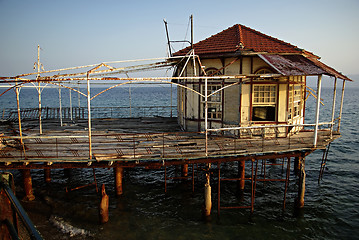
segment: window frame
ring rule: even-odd
[[[251,101],[252,105],[251,120],[254,122],[276,122],[277,118],[278,89],[278,85],[274,83],[268,84],[253,84],[251,89],[252,93],[252,97]],[[265,114],[265,117],[260,118],[255,116],[255,114],[261,114]]]

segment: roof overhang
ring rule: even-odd
[[[343,80],[347,80],[352,81],[352,80],[340,73],[336,71],[336,70],[313,58],[308,58],[301,55],[290,55],[268,54],[258,54],[258,56],[279,73],[285,76],[301,76],[326,75],[331,76],[339,78]]]

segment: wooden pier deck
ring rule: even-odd
[[[0,168],[8,168],[12,165],[43,163],[49,165],[56,163],[104,163],[108,164],[119,163],[123,166],[136,164],[145,165],[154,162],[175,161],[182,162],[188,160],[195,160],[199,162],[207,162],[211,159],[238,158],[247,156],[287,154],[293,152],[311,152],[316,149],[324,149],[332,141],[339,137],[338,133],[331,136],[328,130],[319,131],[317,147],[313,147],[313,131],[303,131],[284,138],[278,138],[274,136],[254,136],[250,138],[240,138],[230,135],[209,135],[208,140],[207,155],[206,152],[206,142],[204,133],[184,132],[180,130],[176,118],[168,118],[159,117],[153,118],[105,119],[96,119],[92,121],[92,149],[90,157],[87,120],[79,120],[75,122],[65,121],[62,128],[58,120],[44,120],[43,125],[43,134],[39,136],[38,121],[23,121],[23,135],[24,149],[18,139],[8,137],[16,126],[10,127],[3,123],[1,131],[5,135],[1,136],[2,145],[0,152]]]

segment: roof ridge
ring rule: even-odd
[[[243,27],[248,30],[255,33],[265,37],[268,38],[269,38],[275,41],[288,46],[293,47],[297,49],[302,51],[303,50],[298,47],[294,45],[284,41],[284,40],[279,39],[267,34],[265,34],[256,30],[241,24],[238,24],[242,27]]]
[[[238,26],[239,40],[239,44],[240,46],[238,47],[243,48],[245,47],[244,45],[243,36],[242,29],[241,25],[242,26],[241,24],[237,24]]]

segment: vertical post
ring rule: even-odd
[[[289,182],[290,172],[290,157],[288,157],[287,160],[287,169],[286,173],[285,188],[283,202],[283,210],[285,210],[286,206],[286,196]],[[303,198],[304,200],[304,197]]]
[[[242,192],[244,190],[245,186],[245,161],[243,160],[239,161],[238,162],[238,171],[240,180],[239,181],[239,188]]]
[[[115,181],[116,195],[119,196],[123,194],[122,180],[123,178],[123,168],[121,167],[116,166],[114,167]]]
[[[208,82],[207,84],[208,80],[209,79],[205,78],[205,150],[206,158],[208,155]]]
[[[131,84],[129,84],[129,103],[130,113],[129,111],[130,115],[130,119],[132,117],[132,113],[131,100]]]
[[[211,199],[211,194],[210,177],[210,164],[208,164],[208,167],[206,173],[206,179],[204,195],[205,200],[204,203],[204,217],[209,217],[211,213],[212,202]]]
[[[190,16],[191,24],[191,49],[193,49],[193,15]]]
[[[29,201],[33,201],[35,198],[35,196],[33,194],[32,184],[32,180],[31,176],[30,169],[25,169],[22,171],[23,177],[24,187],[25,195],[25,199]]]
[[[22,137],[22,130],[21,117],[20,104],[19,95],[20,91],[18,86],[17,79],[15,79],[16,83],[16,88],[15,88],[17,104],[18,120],[19,129],[20,141],[22,148],[24,156],[25,160],[26,158],[26,156],[24,143]]]
[[[42,114],[41,97],[41,85],[39,80],[38,84],[38,88],[37,89],[38,93],[39,109],[39,133],[42,134]],[[39,78],[40,74],[40,65],[41,67],[40,58],[40,47],[38,44],[37,55],[37,69],[38,75],[37,73],[37,78]]]
[[[342,92],[341,97],[341,103],[339,116],[338,125],[337,131],[339,132],[340,131],[340,127],[342,115],[343,104],[344,98],[345,82],[345,80],[343,80]]]
[[[217,201],[217,214],[219,217],[220,213],[220,193],[221,195],[220,186],[221,179],[220,176],[220,162],[217,163],[218,173],[218,186]]]
[[[99,208],[100,222],[101,223],[103,224],[108,222],[109,218],[109,209],[108,211],[109,203],[109,198],[107,194],[106,195],[105,186],[106,185],[102,184],[101,191],[101,199]]]
[[[46,183],[50,183],[51,181],[51,170],[46,168],[44,170],[44,175],[45,181]]]
[[[314,135],[314,139],[313,144],[315,148],[317,144],[318,135],[319,119],[320,108],[321,90],[321,85],[322,75],[320,75],[318,76],[317,89],[317,98],[316,109],[315,124]]]
[[[303,159],[303,157],[299,156],[301,157],[295,157],[294,160],[294,171],[296,175],[300,172]]]
[[[88,129],[89,147],[89,159],[92,159],[92,138],[91,121],[91,107],[90,100],[91,102],[90,95],[90,85],[89,76],[89,72],[87,72],[87,98],[88,116]]]
[[[335,111],[336,95],[337,81],[337,77],[335,77],[334,86],[333,96],[332,111],[331,124],[332,122],[330,133],[332,135],[330,135],[332,139],[334,124]]]
[[[171,93],[170,96],[171,100],[170,101],[171,105],[170,114],[171,119],[172,117],[172,104],[173,106],[172,99],[172,89],[173,85],[171,83],[171,91],[170,89]]]
[[[181,166],[181,171],[182,173],[181,172],[182,177],[187,177],[188,175],[188,164],[184,164],[182,165]]]
[[[301,166],[301,173],[299,181],[298,198],[296,200],[296,207],[298,208],[302,208],[304,207],[304,203],[305,187],[305,177],[306,179],[305,167],[304,160]]]
[[[61,87],[59,84],[59,91],[58,89],[59,95],[59,111],[60,123],[61,127],[63,126],[62,113],[62,104],[61,91]]]
[[[170,41],[168,30],[167,23],[166,19],[163,19],[165,26],[166,33],[168,46],[169,56],[172,57],[172,55]]]
[[[79,113],[78,118],[80,118],[80,111],[81,105],[80,98],[80,94],[79,81],[78,84],[78,88],[77,86],[78,94],[78,105]]]
[[[71,89],[69,89],[69,96],[70,110],[70,116],[71,122],[73,120],[72,105],[72,100]]]

